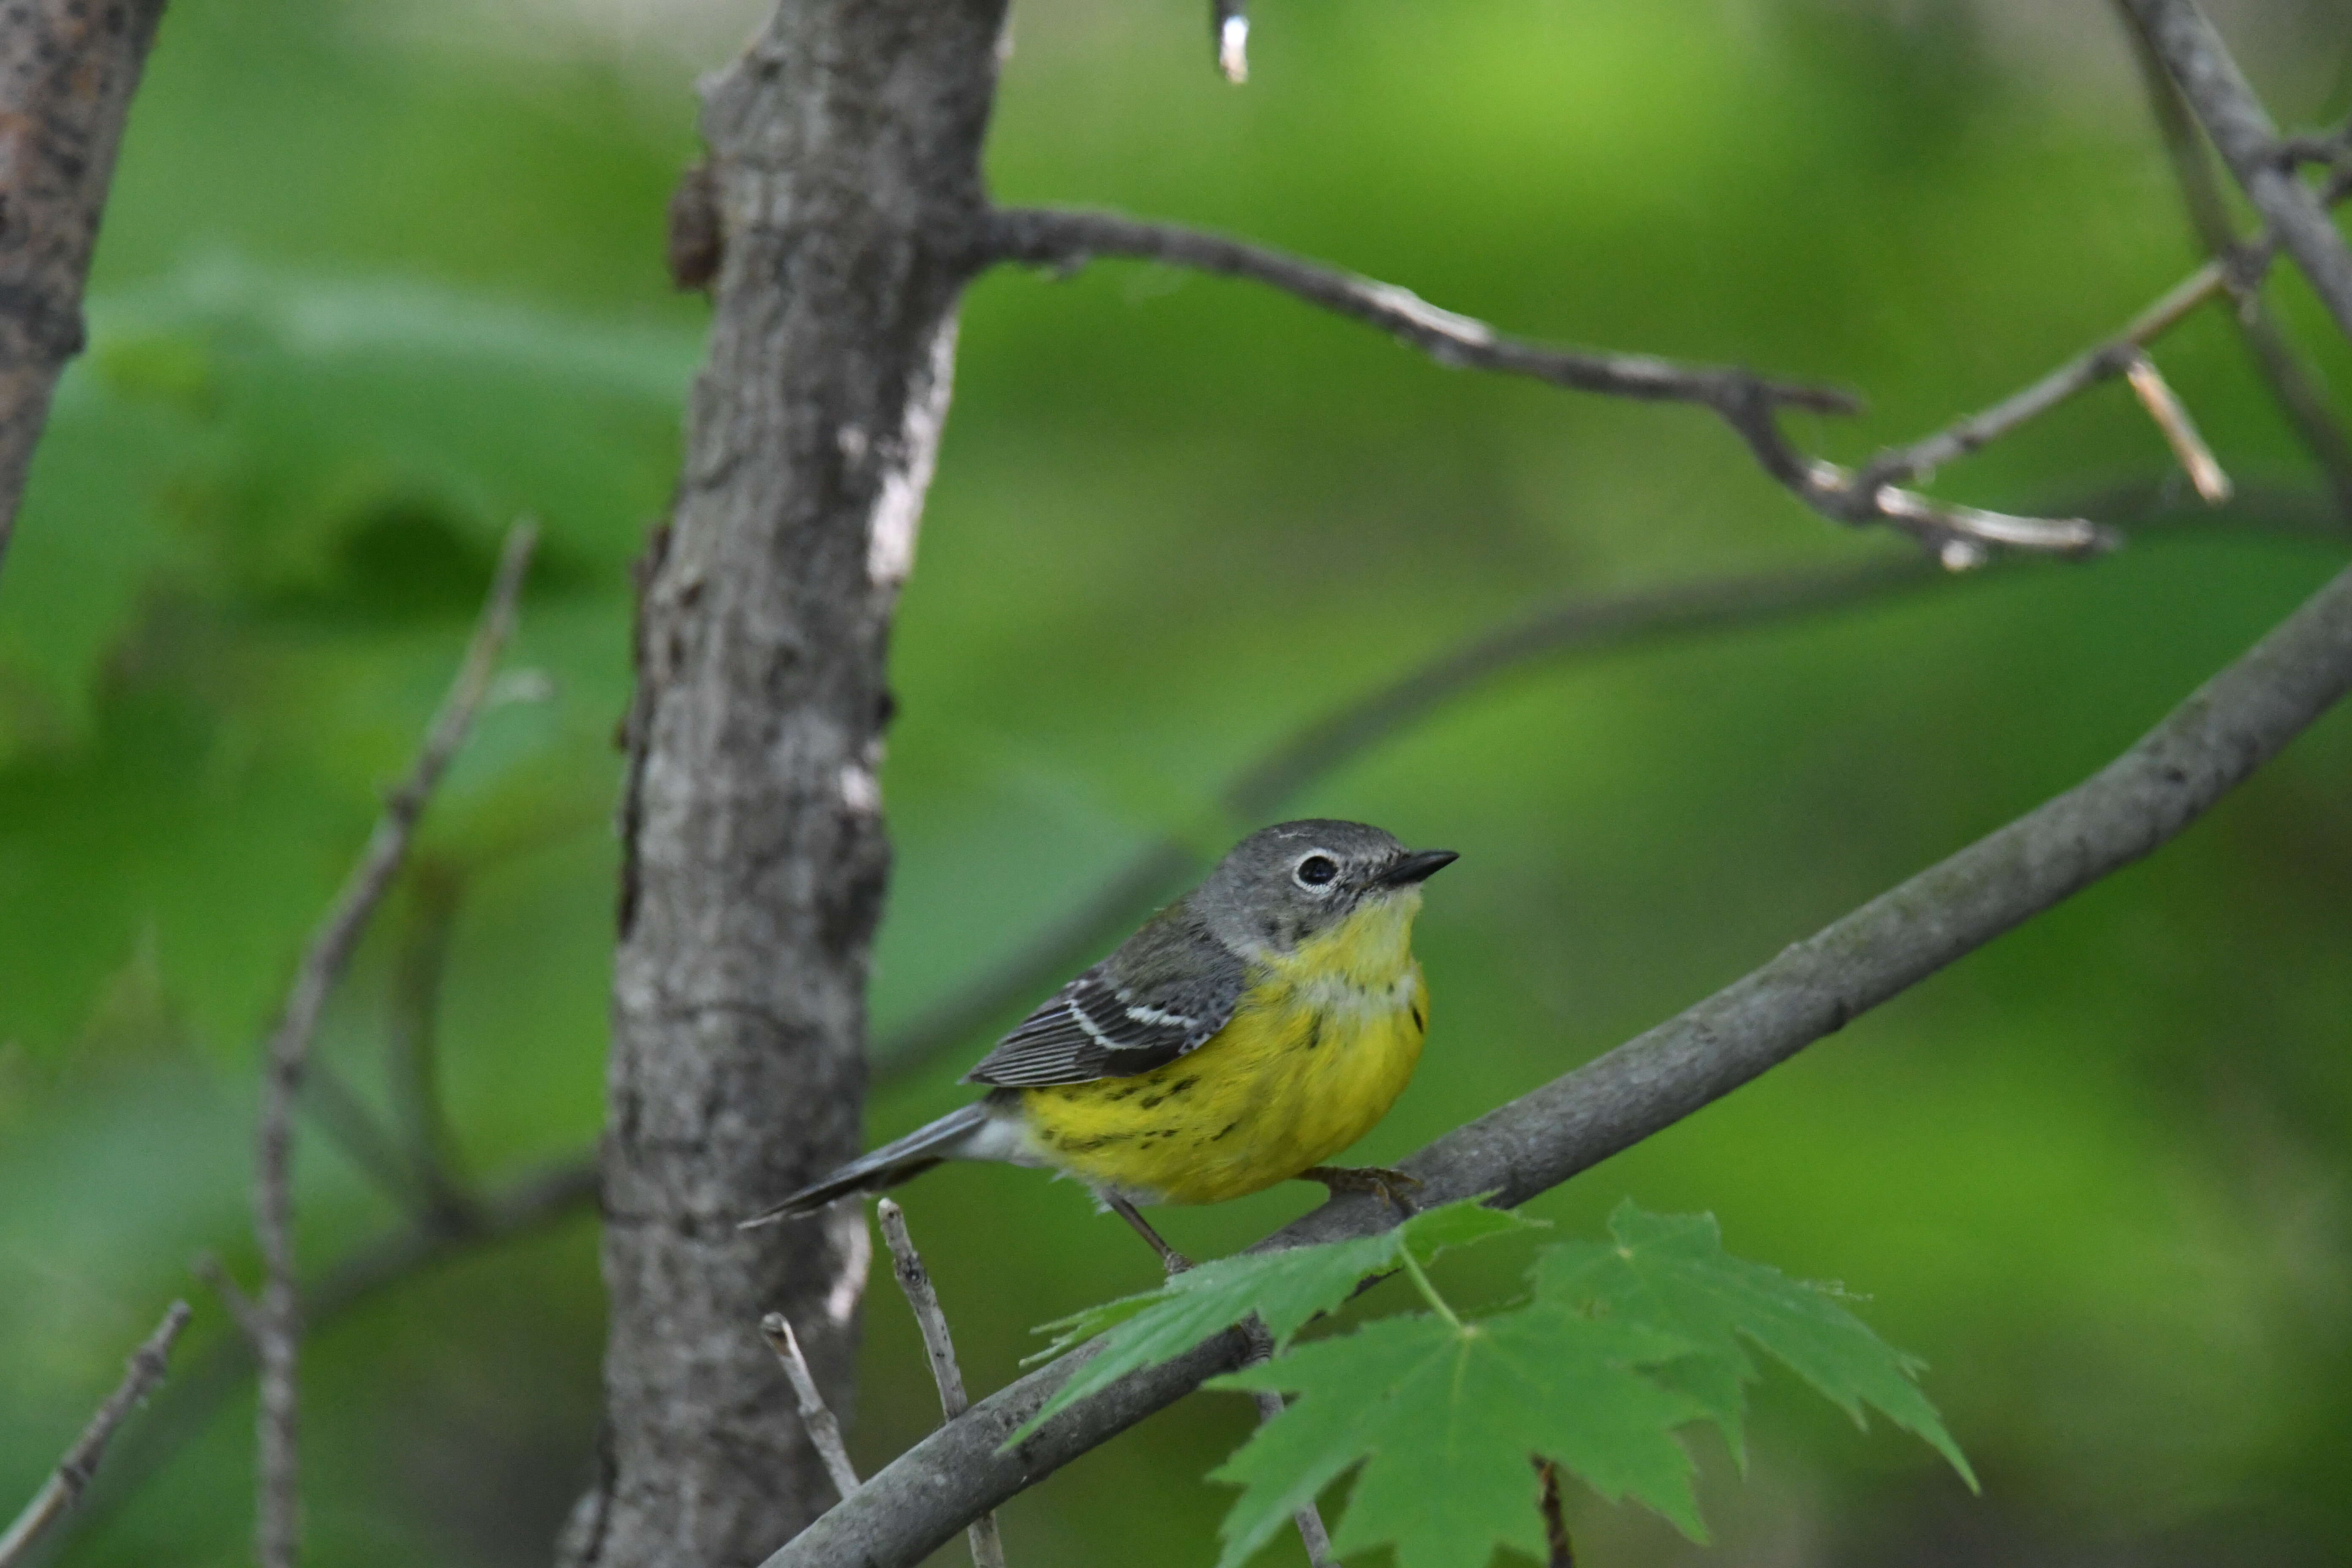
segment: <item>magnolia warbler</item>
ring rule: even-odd
[[[744,1224],[748,1227],[813,1212],[844,1195],[886,1188],[951,1158],[1050,1168],[1079,1179],[1174,1264],[1181,1262],[1134,1210],[1137,1204],[1206,1204],[1247,1194],[1297,1176],[1395,1198],[1412,1178],[1381,1169],[1350,1170],[1319,1163],[1356,1141],[1385,1114],[1411,1079],[1427,1033],[1428,993],[1409,941],[1424,879],[1457,858],[1451,850],[1408,851],[1392,835],[1364,824],[1313,818],[1261,829],[1231,850],[1201,885],[1154,916],[1108,957],[1075,978],[1003,1037],[963,1081],[991,1086],[986,1097],[853,1161]]]

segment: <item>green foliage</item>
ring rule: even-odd
[[[1865,1404],[1929,1442],[1974,1489],[1974,1474],[1914,1379],[1925,1363],[1889,1348],[1841,1304],[1837,1288],[1795,1281],[1769,1267],[1726,1254],[1712,1215],[1660,1216],[1644,1213],[1628,1199],[1610,1217],[1613,1245],[1570,1241],[1546,1249],[1533,1273],[1537,1296],[1598,1320],[1612,1317],[1672,1333],[1694,1351],[1662,1371],[1665,1380],[1697,1401],[1744,1463],[1744,1386],[1758,1375],[1742,1337],[1778,1358],[1861,1425]]]
[[[1057,1337],[1031,1361],[1047,1360],[1100,1334],[1105,1342],[1007,1443],[1016,1443],[1056,1413],[1138,1369],[1165,1362],[1220,1331],[1258,1314],[1278,1351],[1311,1319],[1342,1305],[1368,1280],[1400,1268],[1407,1252],[1423,1267],[1444,1250],[1540,1225],[1470,1199],[1429,1210],[1380,1235],[1341,1242],[1213,1260],[1173,1277],[1158,1289],[1108,1302],[1040,1327]]]
[[[1974,1486],[1966,1460],[1914,1380],[1922,1363],[1883,1342],[1839,1303],[1840,1292],[1724,1253],[1713,1215],[1651,1215],[1626,1199],[1611,1217],[1609,1243],[1566,1242],[1542,1247],[1528,1274],[1532,1294],[1506,1309],[1465,1321],[1434,1290],[1425,1267],[1444,1249],[1538,1226],[1469,1200],[1430,1210],[1378,1237],[1213,1261],[1150,1291],[1055,1321],[1053,1355],[1098,1332],[1105,1342],[1013,1441],[1069,1404],[1141,1367],[1169,1359],[1255,1311],[1267,1326],[1276,1356],[1212,1383],[1215,1388],[1282,1391],[1298,1397],[1213,1474],[1244,1489],[1223,1522],[1221,1568],[1237,1568],[1337,1478],[1361,1466],[1333,1547],[1341,1553],[1390,1543],[1402,1568],[1480,1568],[1497,1543],[1543,1555],[1533,1458],[1550,1459],[1605,1497],[1637,1500],[1699,1541],[1706,1538],[1691,1484],[1692,1463],[1675,1431],[1699,1419],[1715,1422],[1739,1452],[1748,1384],[1759,1375],[1742,1339],[1779,1358],[1860,1423],[1865,1404],[1927,1440]],[[1288,1347],[1307,1321],[1347,1301],[1370,1278],[1401,1268],[1433,1310],[1381,1319],[1350,1333]]]

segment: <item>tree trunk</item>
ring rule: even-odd
[[[683,475],[671,525],[648,552],[638,631],[605,1143],[604,1273],[612,1301],[599,1477],[569,1523],[560,1556],[571,1564],[755,1564],[834,1500],[758,1324],[768,1310],[788,1315],[835,1409],[845,1411],[867,1249],[862,1215],[739,1233],[735,1224],[858,1148],[867,960],[888,863],[876,778],[890,702],[884,672],[889,616],[908,568],[949,394],[957,295],[974,261],[983,201],[979,158],[993,88],[1003,0],[787,0],[743,57],[706,83],[704,126],[719,246],[709,359],[692,394]]]
[[[0,557],[5,555],[33,455],[61,368],[83,347],[82,296],[127,112],[163,12],[164,0],[22,0],[0,15]]]

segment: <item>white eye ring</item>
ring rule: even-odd
[[[1326,894],[1337,884],[1339,870],[1336,861],[1327,851],[1316,850],[1301,858],[1293,869],[1294,880],[1303,889],[1319,896]]]

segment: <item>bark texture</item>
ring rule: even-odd
[[[0,558],[5,558],[26,479],[59,372],[83,346],[82,295],[128,108],[164,7],[163,0],[10,0],[0,7]]]
[[[691,396],[683,477],[671,524],[648,553],[640,613],[605,1140],[604,1270],[612,1305],[599,1477],[568,1524],[561,1554],[571,1564],[755,1564],[831,1503],[832,1491],[759,1324],[778,1310],[794,1326],[829,1402],[845,1411],[867,1244],[862,1214],[743,1234],[735,1223],[858,1150],[866,966],[888,861],[876,777],[889,706],[884,664],[890,614],[907,571],[949,392],[957,297],[979,251],[982,144],[993,89],[1003,0],[789,0],[736,63],[705,82],[703,123],[718,248],[709,357]]]

